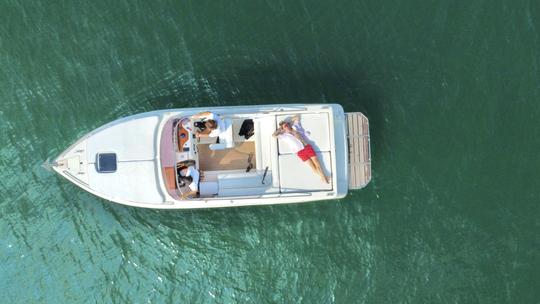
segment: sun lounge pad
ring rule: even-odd
[[[302,192],[324,190],[332,190],[332,184],[327,184],[322,181],[320,177],[313,172],[309,165],[304,163],[294,154],[279,155],[279,164],[280,184],[281,192]],[[319,152],[317,155],[326,174],[329,176],[331,172],[331,158],[330,152]]]
[[[324,113],[316,113],[312,114],[304,114],[300,115],[300,123],[304,130],[310,133],[307,137],[313,147],[315,151],[330,151],[331,146],[330,141],[330,128],[329,123],[328,114]],[[291,153],[290,149],[288,145],[279,141],[279,153],[284,154]],[[281,121],[291,117],[290,115],[280,115],[276,117],[277,125]]]

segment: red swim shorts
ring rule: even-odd
[[[297,156],[303,161],[307,161],[309,159],[314,156],[316,156],[315,152],[310,144],[308,144],[301,150],[297,152]]]

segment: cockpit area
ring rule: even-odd
[[[186,164],[193,166],[198,170],[199,176],[197,183],[197,194],[187,197],[190,199],[224,197],[229,198],[251,196],[260,196],[266,194],[279,193],[279,184],[273,176],[273,167],[277,163],[272,161],[272,156],[277,154],[276,148],[272,134],[276,127],[275,116],[264,116],[236,114],[232,115],[221,115],[221,121],[223,130],[218,137],[198,137],[196,128],[201,125],[201,120],[190,115],[170,118],[165,124],[160,141],[160,156],[163,178],[168,194],[178,200],[186,199],[185,195],[189,190],[185,185],[178,169]]]

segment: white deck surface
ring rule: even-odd
[[[290,192],[304,192],[311,191],[332,190],[332,183],[328,184],[322,181],[320,177],[314,173],[310,167],[306,164],[295,154],[279,155],[280,187],[281,192],[285,193]],[[319,152],[317,155],[326,174],[330,174],[331,164],[330,152]]]
[[[279,155],[279,177],[280,189],[282,193],[295,192],[302,192],[328,190],[332,190],[332,185],[324,183],[319,176],[314,173],[308,164],[303,163],[301,159],[294,153],[293,154],[287,144],[278,139]],[[330,127],[327,113],[310,113],[299,115],[301,125],[306,132],[306,136],[313,148],[317,153],[320,162],[328,176],[332,176],[331,159],[331,152]],[[288,115],[278,115],[276,118],[276,124],[292,116]]]
[[[344,197],[346,193],[347,181],[345,125],[343,109],[338,105],[297,104],[235,107],[197,108],[182,110],[166,110],[144,113],[119,119],[86,135],[61,154],[55,161],[59,164],[54,167],[57,172],[91,193],[112,201],[132,206],[152,208],[175,209],[206,208],[303,202]],[[268,166],[268,176],[264,185],[259,184],[259,178],[248,181],[238,176],[222,176],[221,181],[216,178],[213,192],[219,191],[227,197],[208,197],[191,200],[178,200],[170,196],[166,191],[161,171],[159,143],[161,136],[160,130],[168,119],[197,113],[206,110],[211,110],[220,113],[229,113],[238,117],[253,117],[256,131],[254,136],[257,168],[252,169],[260,176]],[[327,184],[293,153],[271,136],[276,127],[276,122],[295,114],[301,114],[302,127],[311,133],[309,137],[314,141],[314,147],[327,174],[332,176],[332,184]],[[96,154],[104,152],[112,152],[117,154],[117,171],[113,173],[98,173],[95,166]]]
[[[157,157],[157,130],[160,120],[159,116],[149,116],[123,121],[95,133],[87,140],[86,151],[88,162],[87,168],[88,174],[88,184],[94,191],[113,198],[137,202],[143,201],[151,204],[163,203],[165,199],[160,187],[157,168],[158,164]],[[103,152],[114,152],[117,156],[117,171],[113,173],[97,173],[95,163],[97,154]]]
[[[89,179],[91,188],[100,193],[111,195],[112,198],[119,198],[125,200],[136,202],[141,201],[154,204],[163,203],[163,195],[160,191],[159,179],[156,178],[156,166],[154,161],[136,161],[134,162],[118,162],[117,172],[111,173],[98,173],[93,165],[89,166],[88,171]]]
[[[117,154],[118,161],[150,160],[156,158],[157,145],[156,138],[159,119],[156,115],[132,120],[125,121],[96,133],[89,138],[87,142],[87,158],[89,162],[94,162],[97,153],[104,152],[113,152]]]

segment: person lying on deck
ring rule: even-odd
[[[194,119],[202,119],[201,121],[195,122],[195,126],[197,131],[196,134],[197,137],[219,137],[221,133],[225,132],[227,127],[226,125],[219,115],[212,112],[206,111],[208,112],[203,112],[196,114],[191,117]]]
[[[298,116],[294,116],[290,121],[286,120],[279,122],[279,128],[271,135],[275,138],[278,138],[284,142],[287,143],[290,148],[304,163],[308,164],[315,174],[319,175],[323,181],[328,184],[330,178],[326,176],[323,171],[317,156],[311,145],[307,141],[304,134],[298,130],[303,130],[300,125]]]
[[[192,165],[187,166],[185,165],[179,165],[177,168],[179,182],[179,186],[184,190],[181,195],[181,199],[187,199],[196,197],[199,189],[200,172]]]

